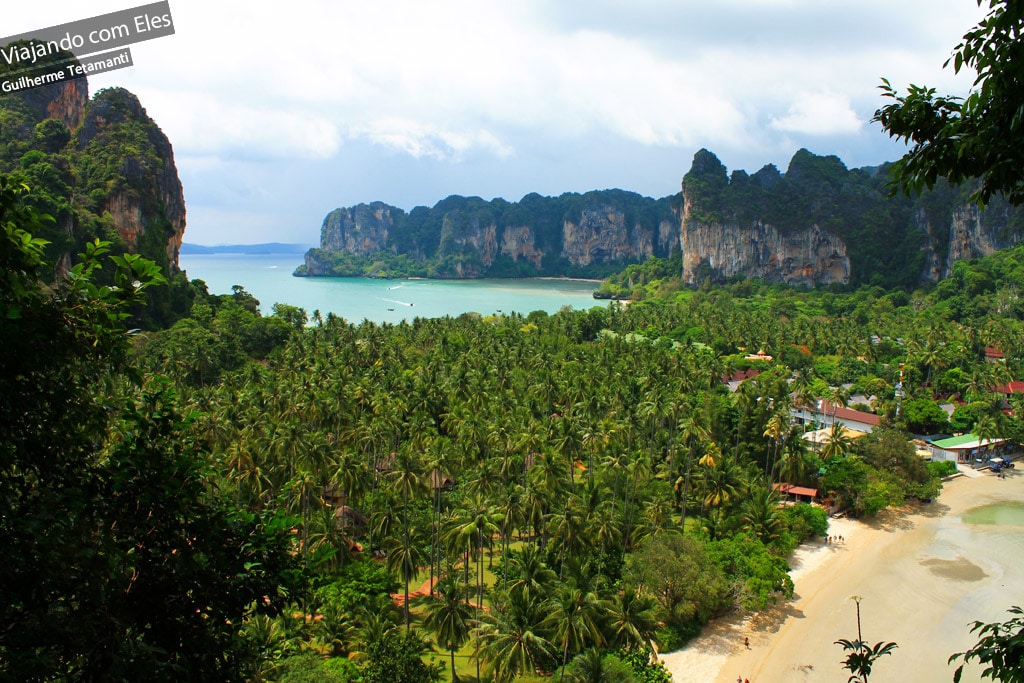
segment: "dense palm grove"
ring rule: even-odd
[[[908,443],[908,432],[952,430],[935,399],[961,401],[953,421],[991,436],[1017,434],[1020,427],[991,388],[1010,379],[1016,366],[985,361],[985,348],[997,345],[1007,358],[1020,358],[1019,302],[1010,284],[1018,274],[1017,251],[975,264],[963,264],[951,280],[929,293],[863,289],[854,293],[804,292],[743,281],[727,288],[685,292],[662,278],[645,283],[646,301],[585,311],[421,320],[399,325],[358,324],[306,312],[284,305],[262,319],[248,293],[196,297],[192,318],[138,341],[138,359],[149,371],[168,375],[195,416],[192,428],[215,463],[217,486],[247,510],[281,509],[294,518],[295,547],[310,575],[309,594],[273,623],[252,621],[244,632],[261,640],[263,677],[290,680],[302,667],[346,679],[374,662],[434,645],[462,675],[502,681],[562,671],[568,679],[587,667],[627,667],[631,676],[659,676],[644,667],[652,640],[665,649],[680,645],[711,617],[731,608],[760,609],[793,593],[785,559],[799,541],[825,531],[824,512],[805,505],[780,507],[774,482],[811,484],[856,515],[937,495],[939,469],[929,470]],[[884,428],[853,443],[838,428],[820,453],[811,452],[788,408],[822,398],[838,402],[854,391],[878,395]],[[752,365],[764,370],[731,394],[721,378]],[[908,390],[897,419],[895,389],[901,370]],[[745,361],[746,349],[776,354],[776,362]],[[374,651],[387,642],[403,642],[397,650]],[[427,596],[409,600],[422,583]]]
[[[46,678],[132,677],[142,671],[157,679],[403,681],[462,679],[667,680],[650,658],[653,644],[671,650],[696,633],[705,621],[731,609],[759,610],[793,594],[785,560],[799,541],[826,532],[825,512],[807,505],[782,506],[773,485],[782,481],[813,486],[855,515],[937,495],[940,472],[924,465],[908,441],[911,432],[958,430],[1019,438],[1020,424],[993,388],[1016,375],[1023,342],[1019,293],[1021,248],[959,267],[931,292],[811,292],[747,282],[690,292],[663,275],[664,262],[630,271],[631,288],[644,300],[581,311],[422,319],[398,325],[358,324],[280,304],[266,317],[243,288],[215,297],[194,281],[190,315],[165,330],[137,334],[130,349],[118,328],[160,278],[144,260],[117,257],[112,289],[91,284],[105,248],[96,244],[64,285],[43,286],[44,247],[23,230],[40,219],[19,204],[23,190],[5,183],[0,221],[4,227],[4,338],[18,342],[5,353],[3,481],[4,617],[0,656],[4,674]],[[810,451],[788,408],[820,398],[841,403],[852,391],[875,395],[883,428],[852,442],[837,428],[820,452]],[[741,368],[762,370],[732,393],[722,380]],[[936,400],[962,403],[949,423]],[[1006,360],[988,363],[985,348],[999,347]],[[775,356],[772,362],[744,358],[757,349]],[[905,392],[897,415],[896,384],[902,374]]]

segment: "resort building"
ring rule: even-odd
[[[983,445],[977,435],[968,434],[930,442],[929,447],[932,452],[932,459],[937,461],[949,460],[962,464],[983,464],[993,457],[999,455],[1006,440],[1001,438],[985,439]]]
[[[872,413],[864,412],[848,408],[839,404],[823,400],[819,400],[809,407],[807,405],[791,408],[791,413],[793,420],[796,424],[811,424],[826,428],[836,423],[841,424],[848,429],[868,433],[872,432],[880,423],[880,417]]]
[[[818,490],[814,488],[800,486],[789,483],[774,484],[774,487],[782,496],[785,501],[790,502],[794,502],[815,503],[817,498]]]
[[[825,445],[831,442],[833,430],[828,427],[810,431],[801,435],[801,438],[810,444],[813,451],[818,452],[822,450]],[[841,437],[851,441],[864,436],[869,432],[852,429],[842,424],[839,427]]]

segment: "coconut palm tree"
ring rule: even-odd
[[[557,588],[554,595],[547,603],[548,613],[544,620],[544,624],[551,634],[552,642],[561,648],[561,664],[563,671],[571,653],[578,653],[591,646],[601,646],[605,644],[603,624],[607,618],[608,603],[599,593],[594,581],[587,581],[585,577],[572,576]]]
[[[530,599],[541,600],[549,596],[551,588],[557,579],[557,574],[546,565],[540,551],[535,545],[525,545],[522,550],[510,552],[506,560],[511,577],[504,583],[504,590],[510,593],[525,593]]]
[[[461,583],[453,573],[439,579],[436,588],[436,594],[425,597],[424,612],[424,626],[433,634],[437,644],[449,651],[452,679],[453,683],[457,683],[458,679],[455,666],[455,652],[466,642],[470,634],[473,611],[466,601],[467,595]]]
[[[411,627],[411,617],[409,609],[409,582],[418,575],[419,567],[427,559],[418,549],[413,547],[409,515],[411,503],[426,489],[426,483],[423,475],[422,464],[417,456],[405,450],[401,450],[396,453],[392,463],[392,469],[388,472],[389,482],[393,491],[401,498],[402,504],[401,514],[403,535],[400,544],[391,543],[388,549],[389,565],[391,556],[396,556],[393,565],[399,568],[404,582],[404,606],[405,621],[407,632]]]
[[[658,629],[658,623],[655,610],[656,602],[653,598],[637,590],[633,587],[626,585],[613,596],[608,605],[608,618],[606,623],[607,635],[606,640],[609,646],[626,650],[650,651],[651,642]]]
[[[484,578],[484,568],[483,561],[484,549],[490,545],[493,535],[498,532],[501,516],[496,507],[480,494],[476,494],[455,511],[448,534],[451,546],[468,549],[472,553],[467,553],[467,566],[470,554],[476,556],[476,609],[478,617],[483,606]],[[477,678],[480,678],[480,659],[477,657]]]
[[[802,437],[794,427],[784,441],[777,467],[779,474],[778,481],[796,484],[803,482],[804,478],[807,474],[808,463],[807,458],[807,443]]]
[[[829,430],[827,442],[823,446],[821,452],[823,459],[828,460],[839,457],[845,457],[850,451],[852,447],[852,441],[845,426],[841,423],[834,423]]]
[[[478,644],[474,655],[479,671],[482,663],[486,674],[493,678],[494,683],[511,683],[522,674],[532,674],[540,670],[548,670],[552,663],[555,649],[551,642],[547,639],[541,626],[544,614],[542,603],[523,592],[496,594],[491,604],[491,610],[481,615],[478,621],[479,626],[473,630],[473,636]]]
[[[777,538],[782,525],[782,520],[779,513],[779,493],[769,486],[762,484],[753,487],[742,505],[741,518],[744,530],[752,532],[763,542],[767,543]]]

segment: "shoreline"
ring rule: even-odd
[[[1024,559],[1024,539],[1019,526],[965,525],[960,516],[982,505],[1024,501],[1024,474],[1016,472],[1003,480],[990,475],[975,478],[961,477],[945,483],[943,491],[933,503],[912,505],[896,511],[886,511],[874,520],[830,519],[829,535],[842,535],[846,542],[829,546],[819,541],[800,546],[791,559],[795,598],[754,615],[730,614],[707,625],[699,637],[681,650],[660,655],[677,683],[733,683],[738,676],[760,683],[844,680],[849,673],[840,664],[845,654],[835,640],[857,638],[856,606],[851,596],[861,596],[863,639],[869,643],[896,641],[898,648],[875,665],[871,681],[951,681],[955,667],[947,665],[948,656],[971,647],[979,638],[969,630],[973,621],[1006,621],[1010,605],[1024,603],[1024,591],[1007,588],[1007,579]],[[980,681],[981,666],[965,667],[963,682]],[[749,638],[750,648],[744,648],[744,638]]]

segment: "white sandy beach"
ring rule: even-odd
[[[1009,606],[1024,604],[1024,582],[1015,577],[1024,559],[1024,528],[1017,526],[965,523],[960,516],[975,508],[994,503],[1024,502],[1024,476],[1019,467],[1003,480],[988,473],[976,478],[961,477],[946,483],[941,496],[933,503],[886,514],[875,521],[832,520],[829,533],[845,537],[845,544],[809,544],[797,550],[792,575],[797,589],[793,600],[754,617],[718,619],[685,649],[661,656],[676,683],[734,683],[738,676],[755,683],[842,682],[850,674],[840,665],[845,653],[835,640],[857,638],[856,607],[851,596],[861,596],[863,638],[870,643],[896,641],[898,649],[878,662],[871,676],[872,683],[952,681],[953,667],[946,664],[950,654],[970,648],[978,638],[968,630],[973,621],[1006,621]],[[981,681],[979,667],[965,669],[964,682]],[[750,649],[744,648],[744,638],[749,638]]]

